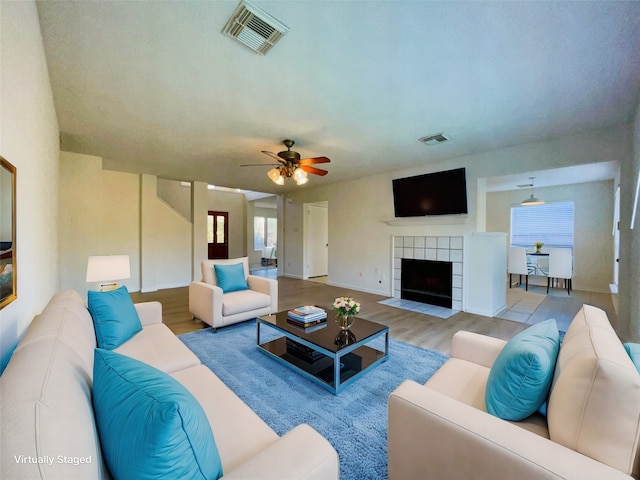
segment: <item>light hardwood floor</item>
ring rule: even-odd
[[[379,304],[378,302],[388,297],[336,287],[316,282],[285,277],[278,277],[279,285],[279,309],[284,310],[307,304],[314,304],[330,309],[334,299],[339,296],[351,296],[361,303],[360,317],[373,321],[388,325],[393,338],[448,354],[452,335],[461,330],[467,330],[508,340],[517,333],[527,328],[533,322],[555,317],[561,323],[571,319],[584,302],[605,309],[614,328],[617,322],[617,317],[610,295],[590,292],[572,291],[571,296],[559,289],[551,292],[533,314],[528,324],[460,312],[447,319],[443,319]],[[131,293],[134,302],[157,300],[163,304],[163,322],[177,335],[204,328],[209,326],[198,320],[194,320],[188,310],[188,286],[147,293]],[[546,289],[530,286],[529,290],[538,293],[546,293]]]

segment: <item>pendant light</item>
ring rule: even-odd
[[[521,202],[520,203],[521,206],[527,206],[540,205],[546,203],[542,200],[541,200],[534,196],[533,185],[533,181],[535,177],[528,177],[531,181],[530,185],[531,187],[531,193],[530,197],[526,199]]]

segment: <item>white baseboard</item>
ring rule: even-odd
[[[487,317],[495,317],[501,312],[507,309],[506,302],[505,304],[496,309],[492,311],[491,310],[483,309],[471,308],[463,309],[464,312],[468,313],[475,314]]]
[[[304,277],[300,275],[296,275],[288,273],[284,273],[283,276],[285,277],[297,279],[304,280]]]
[[[383,291],[365,288],[358,286],[351,285],[328,281],[327,285],[335,287],[344,288],[352,290],[384,296],[391,297],[392,295],[387,291]]]

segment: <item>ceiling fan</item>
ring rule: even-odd
[[[297,181],[298,186],[308,182],[307,173],[323,176],[329,173],[325,170],[310,166],[314,164],[329,163],[330,159],[324,156],[302,159],[299,153],[291,150],[291,147],[296,143],[292,140],[285,139],[283,142],[287,149],[276,154],[268,151],[261,152],[276,160],[279,163],[273,164],[260,164],[240,165],[243,166],[261,166],[270,165],[275,166],[267,174],[273,182],[280,185],[284,184],[284,178],[292,178]]]

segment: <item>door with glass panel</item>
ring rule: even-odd
[[[208,259],[228,259],[228,212],[210,211],[208,213],[207,232],[208,240]]]

